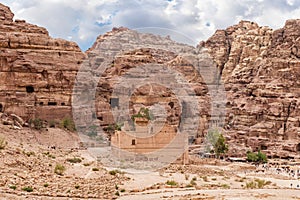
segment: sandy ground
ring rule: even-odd
[[[147,200],[170,199],[181,199],[185,195],[191,195],[189,199],[196,199],[204,196],[203,199],[211,197],[218,200],[220,199],[225,200],[250,200],[254,199],[277,200],[300,199],[300,190],[282,189],[257,189],[253,190],[235,189],[227,189],[209,190],[173,189],[168,189],[166,190],[155,190],[151,193],[147,192],[143,192],[135,194],[122,196],[118,199],[123,200]]]
[[[147,199],[151,200],[166,199],[184,200],[191,199],[195,200],[208,199],[239,199],[243,200],[254,199],[300,199],[300,179],[291,177],[286,174],[273,174],[272,170],[265,172],[257,171],[256,167],[248,163],[231,163],[212,159],[202,160],[193,165],[185,165],[175,164],[155,172],[126,170],[116,175],[110,175],[111,168],[104,168],[87,150],[79,148],[79,140],[76,134],[55,128],[50,128],[42,132],[30,129],[18,130],[12,130],[5,126],[0,125],[0,134],[8,143],[7,147],[0,152],[0,199],[15,200],[31,199],[42,200],[54,200],[103,199],[140,200]],[[54,168],[57,163],[61,163],[67,168],[62,177],[54,173]],[[269,182],[260,189],[256,187],[247,190],[246,184],[257,181]],[[82,158],[82,163],[69,163],[66,159],[75,157]],[[21,188],[29,185],[34,188],[34,192],[30,193],[24,192]],[[10,189],[11,184],[17,186],[16,190]],[[169,181],[174,181],[175,185],[168,184]],[[92,171],[95,167],[100,171]],[[45,183],[50,185],[44,188]],[[77,190],[76,185],[80,186]]]

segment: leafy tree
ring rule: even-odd
[[[217,157],[221,156],[220,155],[220,154],[224,154],[227,153],[228,149],[228,145],[227,145],[224,137],[221,133],[218,138],[216,143],[213,145],[214,149],[214,151]]]
[[[223,154],[227,153],[228,149],[228,144],[227,146],[226,141],[224,137],[219,131],[220,130],[215,129],[213,130],[209,130],[207,135],[206,136],[207,145],[206,149],[207,151],[215,153],[215,154],[218,158],[221,154]]]

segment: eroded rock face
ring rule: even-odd
[[[210,101],[209,90],[201,77],[196,76],[189,60],[170,52],[180,49],[183,53],[188,51],[199,52],[207,51],[212,56],[224,82],[227,96],[227,115],[225,127],[226,135],[230,145],[230,154],[236,156],[244,156],[247,150],[261,149],[270,155],[285,157],[299,155],[300,147],[300,118],[299,113],[300,87],[300,20],[288,20],[283,28],[278,30],[273,30],[267,27],[261,27],[254,22],[243,21],[224,30],[219,30],[208,40],[200,43],[198,49],[176,43],[167,38],[133,32],[125,28],[116,29],[98,38],[87,54],[95,66],[102,64],[105,59],[105,53],[109,56],[121,47],[120,43],[127,43],[129,48],[136,37],[144,41],[151,41],[153,45],[145,46],[142,42],[138,48],[131,48],[106,64],[109,65],[96,87],[96,116],[102,126],[106,127],[114,122],[111,111],[112,104],[122,103],[115,99],[112,93],[118,79],[131,70],[140,66],[151,69],[148,64],[165,66],[169,68],[178,70],[186,80],[190,81],[196,97],[201,104],[199,111],[200,115],[196,143],[201,143],[208,128],[207,124],[215,119],[210,114]],[[13,20],[13,14],[8,7],[0,4],[0,112],[14,113],[26,120],[33,118],[40,118],[48,120],[61,118],[67,115],[71,115],[71,98],[75,77],[82,62],[86,59],[84,54],[75,43],[50,37],[46,29],[27,23],[23,20]],[[175,94],[161,86],[157,85],[153,91],[153,85],[147,84],[135,89],[131,100],[130,115],[136,114],[141,107],[149,107],[158,101],[165,102],[167,113],[168,124],[174,128],[180,121],[181,110],[175,98]],[[121,40],[102,46],[107,39],[115,36],[122,32],[127,32]],[[103,51],[103,47],[106,52],[100,57],[95,56],[95,51]],[[157,49],[161,46],[169,47],[167,50]],[[133,72],[133,76],[138,76],[137,72]],[[148,77],[144,73],[142,79]],[[170,77],[165,76],[166,80],[171,79]],[[154,90],[155,95],[150,95]],[[88,116],[92,113],[84,113]]]
[[[200,43],[200,46],[207,48],[217,64],[221,71],[227,94],[227,123],[225,127],[230,143],[232,143],[231,153],[234,155],[244,154],[247,148],[258,149],[262,149],[270,155],[285,157],[300,155],[297,146],[300,140],[300,87],[300,64],[298,48],[300,47],[300,20],[288,20],[283,28],[274,31],[267,27],[260,27],[255,23],[246,21],[242,21],[237,25],[230,27],[225,30],[219,30],[210,38],[205,42]]]
[[[40,118],[48,120],[62,118],[67,115],[71,115],[71,95],[75,77],[78,69],[84,57],[84,55],[76,43],[60,39],[54,39],[49,36],[48,31],[44,28],[27,23],[23,20],[17,20],[13,21],[13,14],[8,7],[0,3],[0,108],[2,112],[14,113],[22,117],[27,120],[31,118]]]

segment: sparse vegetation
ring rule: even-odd
[[[79,185],[75,185],[75,189],[79,189],[81,187]]]
[[[16,190],[17,187],[14,185],[9,186],[10,189]]]
[[[148,108],[146,108],[142,107],[137,114],[132,115],[131,118],[134,122],[135,120],[135,118],[145,118],[149,120],[151,120],[153,117],[150,112]]]
[[[41,119],[37,118],[33,119],[30,119],[29,121],[30,127],[31,127],[37,130],[41,130],[43,127],[43,121]]]
[[[28,192],[32,192],[33,190],[33,188],[29,186],[27,187],[23,187],[22,190]]]
[[[73,121],[70,117],[65,117],[61,122],[61,127],[70,131],[74,131],[76,130],[75,125]]]
[[[63,165],[59,164],[58,163],[55,167],[54,172],[59,175],[63,175],[63,174],[66,169]]]
[[[266,163],[267,163],[267,158],[266,154],[262,153],[259,149],[258,153],[256,153],[248,151],[247,154],[247,161],[251,162]]]
[[[272,184],[271,183],[271,181],[267,181],[259,179],[255,179],[254,181],[248,182],[246,184],[245,188],[250,189],[256,189],[254,188],[262,189],[264,186]]]
[[[99,171],[99,168],[92,168],[92,171]]]
[[[47,187],[50,185],[47,183],[46,183],[42,186]]]
[[[114,123],[115,124],[111,124],[107,127],[107,131],[111,133],[114,133],[116,131],[121,131],[121,129],[124,124],[120,124]]]
[[[35,154],[35,152],[30,151],[32,152],[27,152],[23,151],[23,154],[27,155],[28,157],[36,155]]]
[[[203,181],[208,182],[208,180],[207,176],[202,176],[201,179],[202,177]]]
[[[48,152],[44,152],[46,153],[42,153],[50,158],[55,159],[56,157]]]
[[[73,163],[78,163],[82,162],[81,158],[73,157],[75,158],[71,158],[67,159],[68,162]]]
[[[174,186],[178,185],[178,183],[176,181],[172,180],[170,181],[169,179],[166,183],[167,185]]]
[[[198,184],[193,180],[191,180],[190,183],[190,185],[195,186]]]
[[[123,173],[121,171],[117,170],[113,170],[109,171],[110,176],[111,175],[115,175],[119,173]]]
[[[123,192],[121,193],[125,192],[125,189],[121,189],[120,192]]]
[[[227,184],[221,184],[221,187],[225,189],[230,189],[230,186]]]
[[[6,147],[7,143],[4,138],[1,138],[0,136],[0,150],[4,149]]]

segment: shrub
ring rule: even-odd
[[[4,149],[6,147],[7,143],[4,139],[5,138],[0,138],[0,150]]]
[[[225,189],[230,189],[230,186],[227,184],[222,184],[221,187]]]
[[[203,176],[202,179],[206,182],[208,182],[208,180],[207,176]]]
[[[92,168],[92,171],[99,171],[99,169],[97,168]]]
[[[194,186],[198,184],[193,180],[191,180],[190,183],[190,185]]]
[[[179,184],[175,181],[173,180],[169,181],[169,179],[166,183],[167,185],[174,186],[178,185]]]
[[[60,164],[57,164],[55,167],[54,172],[59,175],[63,175],[64,171],[66,170],[64,166]]]
[[[22,190],[28,192],[32,192],[33,190],[33,188],[29,186],[27,187],[23,187]]]
[[[258,153],[256,153],[248,151],[247,154],[247,161],[252,162],[266,163],[267,162],[267,158],[266,154],[262,153],[259,149]]]
[[[46,183],[42,186],[47,187],[50,185],[47,183]]]
[[[150,112],[148,108],[144,108],[142,107],[137,114],[132,115],[131,118],[134,122],[135,120],[135,118],[145,118],[149,120],[153,119],[153,116]]]
[[[80,187],[81,186],[77,185],[76,184],[75,189],[79,189]]]
[[[109,171],[109,174],[112,175],[116,175],[118,173],[122,173],[118,170],[113,170]]]
[[[79,163],[83,161],[79,158],[73,157],[75,158],[71,158],[67,159],[68,162],[73,163]]]
[[[14,185],[9,186],[10,189],[16,190],[17,187]]]
[[[121,193],[125,192],[125,189],[121,189],[120,192],[123,192]]]
[[[43,127],[43,121],[41,119],[37,118],[33,119],[30,119],[29,122],[30,126],[37,130],[41,130]]]
[[[74,131],[76,130],[75,125],[72,119],[68,117],[66,117],[61,121],[61,125],[63,129],[64,128],[70,131]]]
[[[246,183],[246,188],[249,189],[259,188],[260,189],[267,185],[270,185],[271,183],[271,181],[267,181],[259,179],[254,179],[256,180]]]

